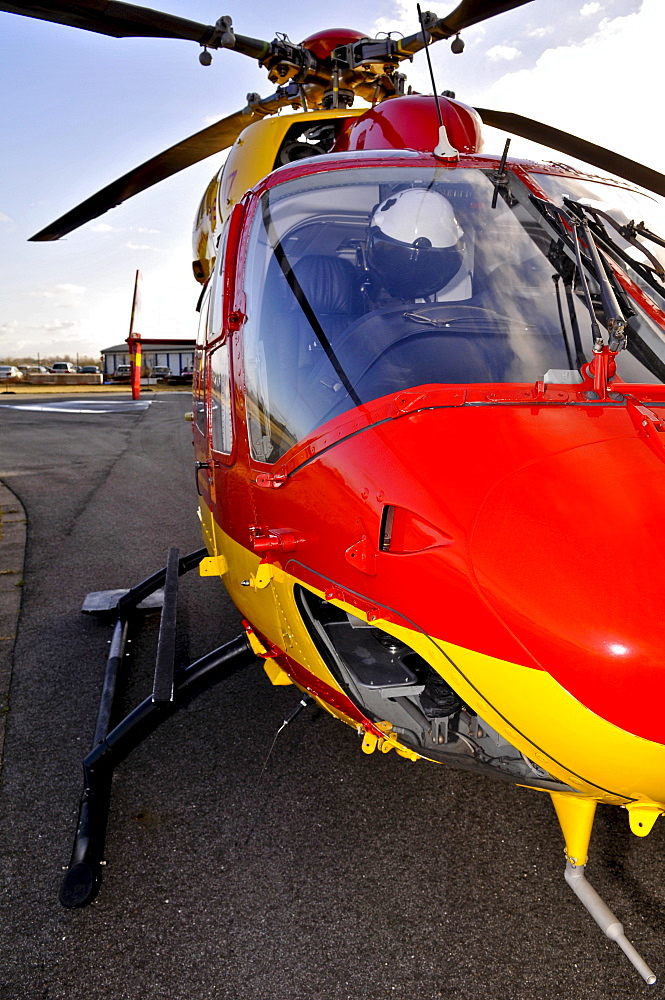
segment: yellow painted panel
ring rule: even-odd
[[[228,570],[228,565],[226,560],[223,555],[205,557],[199,565],[199,572],[201,576],[223,576]]]
[[[665,809],[665,747],[633,735],[599,717],[570,694],[547,673],[485,655],[380,619],[372,623],[403,641],[429,662],[472,709],[526,756],[555,777],[595,800],[624,805],[632,799],[652,806],[656,814]],[[237,607],[263,635],[301,664],[316,677],[337,691],[342,690],[318,653],[296,605],[293,589],[297,581],[274,566],[272,577],[261,590],[248,585],[258,572],[260,558],[228,537],[215,524],[215,542],[230,566],[223,579]],[[366,617],[354,606],[335,600],[333,604],[361,618]],[[328,706],[330,713],[354,725],[349,719]],[[310,588],[322,598],[324,593]]]
[[[302,112],[267,118],[249,125],[239,136],[229,154],[222,173],[219,195],[219,210],[222,221],[226,220],[232,208],[246,192],[272,171],[277,152],[289,128],[298,120],[311,127],[320,122],[341,117],[345,118],[359,115],[367,111],[366,107],[353,110],[317,112],[308,113],[305,120]]]
[[[292,685],[293,682],[286,672],[277,664],[271,659],[266,659],[263,665],[266,673],[273,685],[280,686]]]

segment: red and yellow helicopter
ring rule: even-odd
[[[259,61],[276,90],[140,166],[32,238],[54,240],[152,184],[228,146],[230,156],[203,196],[194,228],[194,275],[202,283],[193,416],[200,517],[206,549],[199,571],[221,577],[246,624],[246,636],[214,662],[222,674],[260,656],[272,684],[292,684],[359,733],[364,750],[469,769],[550,794],[564,834],[567,881],[607,935],[618,943],[648,984],[656,977],[625,937],[620,923],[584,878],[596,804],[623,806],[633,834],[646,836],[665,809],[665,727],[658,709],[665,693],[662,599],[654,582],[665,557],[658,513],[665,493],[665,176],[608,150],[520,115],[467,106],[453,97],[407,94],[401,65],[436,40],[451,39],[459,50],[463,29],[531,0],[464,0],[446,17],[420,12],[419,28],[406,38],[372,38],[344,28],[321,31],[297,45],[282,38],[269,42],[237,35],[228,16],[209,27],[131,4],[81,2],[51,4],[0,3],[0,9],[110,34],[187,38],[208,50],[227,47]],[[616,177],[566,167],[483,153],[482,122],[547,145]],[[99,878],[81,873],[90,834],[82,807],[82,847],[74,852],[66,906],[92,899]],[[87,765],[86,799],[95,799],[92,777],[98,756],[125,739],[127,727],[103,736]],[[172,685],[169,706],[201,682],[199,669]],[[143,734],[156,726],[155,697],[133,721]],[[171,577],[189,568],[172,560]]]

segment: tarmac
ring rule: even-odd
[[[22,504],[12,491],[0,482],[0,772],[2,767],[6,721],[9,708],[9,694],[12,664],[21,604],[26,538],[26,516]]]
[[[311,705],[276,739],[281,722],[298,703],[297,689],[272,687],[258,662],[199,698],[160,728],[117,769],[114,779],[103,884],[93,905],[69,911],[58,903],[58,888],[70,853],[81,788],[81,763],[92,738],[110,632],[109,626],[79,612],[89,591],[131,586],[162,565],[170,544],[184,553],[200,547],[189,425],[182,418],[191,405],[189,393],[147,392],[140,408],[118,393],[83,397],[68,390],[57,397],[0,393],[0,507],[2,515],[0,598],[4,756],[0,781],[0,994],[2,1000],[468,1000],[626,1000],[663,996],[665,977],[665,829],[659,826],[644,840],[631,836],[624,811],[600,807],[593,834],[589,879],[623,922],[628,936],[664,979],[647,988],[575,899],[563,879],[562,840],[548,796],[439,766],[361,753],[357,734]],[[192,573],[181,579],[177,661],[187,663],[237,636],[242,626],[219,581]],[[157,621],[149,617],[134,642],[122,709],[128,710],[146,695],[157,638]]]

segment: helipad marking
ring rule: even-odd
[[[38,404],[6,403],[0,403],[1,407],[34,412],[51,412],[79,414],[90,413],[108,413],[131,412],[144,410],[152,404],[153,400],[138,401],[126,400],[107,400],[103,401],[91,400],[84,400],[80,401],[56,401]]]

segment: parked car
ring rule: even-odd
[[[16,381],[21,380],[25,377],[18,367],[10,365],[0,365],[0,379],[5,380],[9,380]]]
[[[191,367],[185,367],[180,373],[172,374],[168,379],[169,384],[191,384],[193,380],[194,369]]]
[[[131,378],[131,366],[128,364],[119,364],[111,376],[112,381],[117,382],[129,382]]]
[[[100,370],[98,366],[89,365],[87,366],[82,366],[81,373],[86,374],[101,374]]]
[[[28,378],[32,375],[49,374],[49,369],[42,365],[19,365],[18,367],[23,374],[25,378]]]
[[[56,362],[52,364],[50,369],[51,373],[60,374],[76,374],[77,370],[74,364],[67,362]]]
[[[159,380],[165,380],[170,378],[172,374],[170,367],[164,366],[156,366],[151,369],[150,377],[155,378]]]

